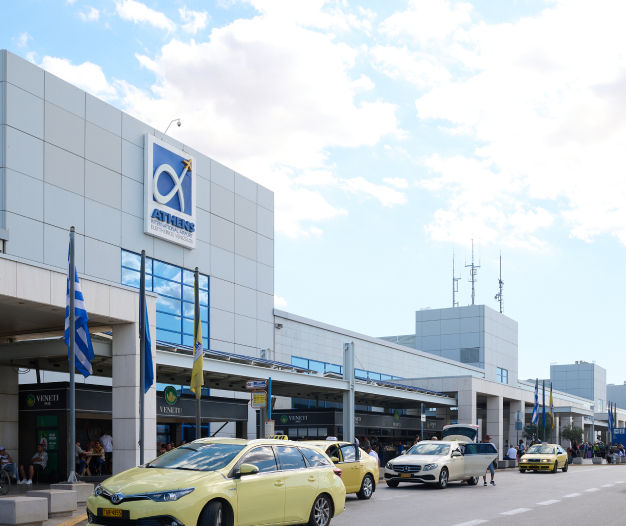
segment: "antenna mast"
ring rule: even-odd
[[[452,286],[453,300],[453,308],[459,306],[458,302],[456,302],[456,294],[458,291],[458,281],[461,279],[455,277],[455,264],[454,249],[453,252],[453,273],[452,282],[453,288]]]
[[[472,301],[471,305],[473,306],[475,303],[475,283],[477,280],[476,275],[477,277],[477,269],[480,268],[480,264],[475,266],[474,261],[474,242],[472,237],[472,260],[471,265],[465,265],[465,267],[470,267],[471,271],[470,277],[468,280],[472,285]]]
[[[495,300],[499,302],[500,308],[500,313],[503,313],[503,284],[501,270],[501,253],[500,255],[500,276],[498,281],[499,285],[499,293],[495,295]]]

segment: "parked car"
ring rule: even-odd
[[[450,441],[423,441],[410,448],[406,454],[396,458],[386,464],[384,475],[387,485],[392,488],[397,487],[400,482],[432,484],[438,488],[443,489],[452,481],[466,482],[470,485],[476,485],[480,476],[484,475],[490,463],[497,458],[497,452],[493,445],[488,443],[468,443],[455,440]]]
[[[370,498],[375,491],[379,478],[379,468],[378,463],[375,458],[369,455],[353,443],[335,440],[313,441],[299,442],[300,444],[304,443],[316,446],[324,451],[342,471],[342,480],[345,486],[347,494],[355,493],[359,499],[365,500]]]
[[[197,440],[173,450],[142,466],[128,470],[112,477],[99,484],[87,502],[88,523],[105,526],[128,525],[136,522],[158,526],[242,526],[290,524],[308,524],[312,526],[329,526],[332,518],[344,511],[346,490],[340,476],[341,472],[322,451],[312,446],[283,440],[254,440],[209,438]]]

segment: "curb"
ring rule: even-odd
[[[73,517],[63,522],[57,524],[54,526],[73,526],[85,520],[87,520],[87,514],[85,513],[74,517]]]

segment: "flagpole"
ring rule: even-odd
[[[69,285],[69,337],[70,341],[69,358],[70,386],[69,414],[70,422],[69,445],[68,459],[70,463],[70,473],[68,478],[68,482],[77,482],[75,471],[76,432],[75,425],[75,226],[70,227],[70,247],[68,277]]]
[[[199,271],[197,266],[194,273],[194,311],[195,315],[194,333],[194,355],[195,353],[195,340],[198,333],[198,329],[197,325],[201,323],[200,317],[199,298]],[[196,439],[201,439],[201,385],[196,393]]]
[[[146,318],[145,314],[146,310],[145,305],[146,298],[145,291],[145,281],[146,259],[145,249],[141,251],[141,257],[140,294],[140,325],[139,329],[140,335],[140,465],[144,464],[145,443],[144,439],[145,423],[145,372],[146,368],[145,351],[145,328]]]

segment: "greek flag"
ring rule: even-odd
[[[539,411],[538,396],[538,380],[536,380],[536,384],[534,392],[534,405],[532,417],[532,420],[531,420],[533,424],[538,424]]]
[[[87,325],[89,319],[79,281],[76,269],[74,267],[75,295],[74,307],[75,325],[75,366],[85,378],[92,374],[91,360],[95,359],[91,341]],[[70,292],[70,276],[69,253],[68,254],[68,267],[66,301],[65,328],[64,338],[65,342],[68,347],[68,361],[70,356]]]

